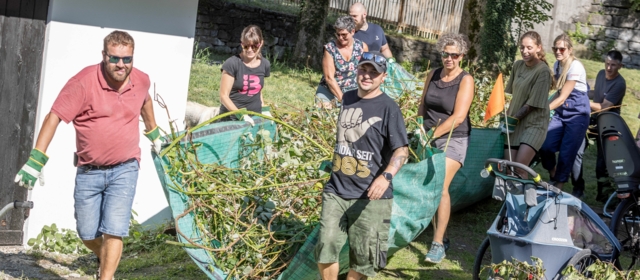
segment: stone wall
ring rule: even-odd
[[[630,9],[631,3],[627,0],[593,0],[591,6],[587,12],[573,18],[575,34],[586,36],[584,44],[591,53],[597,56],[612,49],[620,51],[623,55],[623,62],[626,67],[640,69],[640,11]],[[579,26],[579,30],[575,29]]]
[[[297,40],[297,31],[298,17],[277,12],[269,11],[234,3],[229,3],[219,0],[200,0],[196,28],[196,40],[200,49],[208,48],[217,53],[235,54],[240,52],[240,36],[243,28],[251,24],[257,25],[262,29],[266,47],[263,48],[263,54],[281,59],[285,52],[292,52]],[[431,60],[432,68],[441,64],[433,43],[410,39],[399,36],[393,36],[387,35],[387,41],[394,56],[398,62],[408,61],[415,62],[421,62],[426,59]],[[326,23],[325,39],[327,42],[334,39],[333,23]]]
[[[217,53],[237,54],[241,51],[240,38],[243,28],[254,23],[262,29],[265,45],[263,49],[263,54],[280,59],[287,50],[291,50],[296,44],[298,17],[290,15],[223,1],[215,0],[199,0],[198,15],[196,25],[196,35],[195,39],[201,49],[208,48]]]

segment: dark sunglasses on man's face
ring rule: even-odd
[[[558,51],[562,54],[564,53],[567,48],[560,48],[552,47],[552,49],[554,53]]]
[[[120,57],[106,54],[106,55],[109,59],[108,62],[113,64],[117,64],[120,60],[122,60],[124,64],[128,64],[132,62],[133,57],[131,56]]]
[[[445,51],[441,52],[441,56],[444,60],[445,59],[449,57],[451,57],[453,59],[457,59],[459,58],[461,54],[457,53],[452,53],[444,52]]]
[[[383,56],[376,55],[372,53],[368,52],[366,52],[362,54],[362,59],[365,60],[374,61],[376,64],[383,65],[386,63],[386,58]]]

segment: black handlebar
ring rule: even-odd
[[[549,184],[541,179],[540,175],[528,166],[521,163],[509,161],[504,159],[490,158],[485,161],[485,170],[492,171],[491,163],[499,164],[499,170],[509,166],[514,167],[521,169],[525,171],[532,176],[532,180],[539,186],[556,194],[560,194],[561,190],[552,185]]]

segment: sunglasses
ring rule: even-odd
[[[246,50],[250,48],[255,52],[256,51],[261,47],[261,43],[252,45],[247,45],[241,44],[241,45],[244,50]]]
[[[113,64],[117,64],[120,60],[122,60],[124,64],[128,64],[132,62],[133,57],[131,56],[120,57],[111,55],[105,54],[109,59],[108,62]]]
[[[449,57],[451,57],[453,59],[457,59],[462,55],[459,53],[452,53],[444,52],[445,51],[441,52],[441,56],[444,60],[445,59]]]
[[[558,51],[562,54],[565,52],[567,48],[560,48],[552,47],[552,49],[554,53]]]
[[[378,55],[368,52],[366,52],[362,54],[362,58],[361,61],[367,60],[372,61],[379,65],[384,66],[386,66],[386,62],[387,62],[386,58],[383,56]]]

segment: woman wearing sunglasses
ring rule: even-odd
[[[445,258],[445,250],[449,247],[449,242],[445,235],[446,228],[450,217],[451,206],[449,192],[449,186],[456,172],[463,166],[466,155],[471,127],[469,116],[469,110],[474,96],[474,78],[460,67],[460,62],[468,50],[465,36],[461,34],[447,34],[440,37],[436,46],[441,53],[443,67],[433,70],[428,74],[419,107],[419,116],[423,116],[424,128],[427,133],[431,145],[441,150],[446,150],[446,168],[442,196],[437,212],[434,230],[434,237],[429,251],[425,257],[425,261],[432,263],[439,263]],[[451,139],[447,140],[451,131]]]
[[[329,108],[333,107],[332,102],[339,103],[342,99],[342,94],[348,91],[357,89],[356,76],[357,78],[357,65],[363,53],[368,51],[367,45],[361,41],[353,37],[355,32],[355,22],[353,18],[349,16],[342,16],[337,19],[334,25],[336,39],[328,43],[324,47],[324,52],[322,66],[324,74],[316,91],[316,104],[318,107]]]
[[[547,130],[549,114],[548,97],[552,84],[551,70],[545,59],[545,54],[540,35],[534,31],[529,31],[522,35],[519,41],[519,48],[522,59],[514,63],[504,92],[513,94],[507,113],[509,126],[503,126],[503,133],[508,134],[504,146],[504,159],[529,165],[545,140]],[[524,170],[515,169],[522,178],[527,178],[527,174]]]
[[[263,97],[261,92],[264,86],[264,78],[270,76],[270,62],[261,56],[261,51],[263,44],[263,38],[262,33],[259,27],[255,25],[245,27],[241,34],[241,44],[242,50],[240,54],[231,57],[225,61],[221,69],[222,75],[219,92],[221,105],[220,110],[220,114],[244,108],[250,111],[259,113],[262,111]],[[241,118],[252,125],[255,123],[249,114],[245,114]],[[238,116],[232,115],[223,120],[239,120]]]
[[[554,40],[553,51],[557,60],[553,67],[556,81],[555,86],[558,90],[549,105],[549,110],[554,110],[554,114],[548,126],[547,136],[540,151],[541,162],[544,168],[549,171],[551,181],[555,182],[555,187],[562,188],[564,183],[568,181],[577,153],[582,143],[589,124],[590,110],[590,102],[588,96],[589,88],[586,81],[586,71],[583,65],[574,57],[571,39],[568,35],[562,34]],[[559,152],[556,165],[555,152]]]

